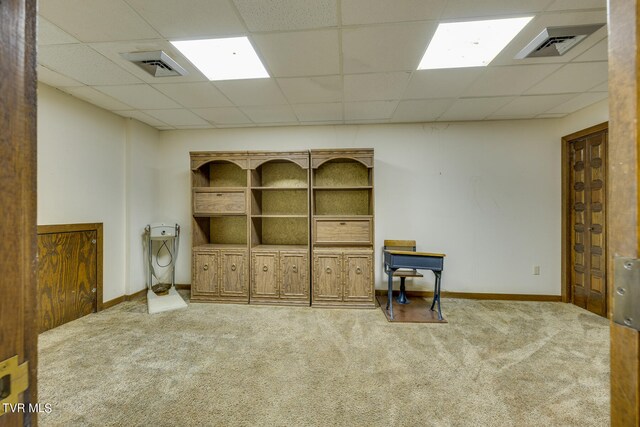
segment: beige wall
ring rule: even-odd
[[[158,221],[179,222],[183,230],[177,274],[178,283],[190,283],[190,213],[189,150],[287,150],[317,148],[373,147],[376,151],[376,286],[385,287],[379,254],[384,238],[416,239],[421,250],[446,252],[443,289],[450,291],[538,294],[560,294],[560,137],[608,119],[607,102],[603,101],[563,119],[415,124],[279,127],[158,132],[135,121],[126,120],[44,86],[40,90],[39,168],[39,223],[105,221],[106,246],[105,251],[105,300],[145,288],[140,237],[145,224]],[[433,280],[428,273],[424,280],[412,282],[411,289],[429,289]],[[532,275],[534,264],[542,267],[540,276]]]

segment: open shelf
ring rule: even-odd
[[[368,190],[373,189],[373,186],[368,185],[366,186],[314,186],[313,189],[316,190],[339,191],[350,190]]]

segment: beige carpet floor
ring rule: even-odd
[[[42,426],[429,426],[605,426],[609,424],[608,321],[576,307],[560,303],[506,302],[444,299],[443,310],[449,324],[390,324],[378,310],[346,310],[209,304],[192,304],[185,310],[148,316],[144,300],[131,301],[40,334],[39,402],[53,404],[53,412],[39,416]]]

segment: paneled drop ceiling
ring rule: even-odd
[[[288,125],[518,119],[561,117],[607,98],[607,27],[602,27],[562,57],[515,60],[514,56],[547,26],[606,23],[606,0],[179,0],[40,0],[38,80],[124,117],[131,117],[160,129],[181,129]],[[536,16],[488,67],[415,71],[439,22],[521,16]],[[273,78],[209,82],[168,41],[247,35]],[[154,78],[123,58],[119,53],[162,49],[189,72],[185,77]]]

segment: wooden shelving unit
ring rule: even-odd
[[[311,164],[312,250],[313,256],[312,305],[323,307],[350,307],[375,308],[374,293],[373,253],[374,237],[374,200],[373,149],[348,150],[311,150]]]
[[[249,219],[248,158],[246,153],[230,152],[191,152],[192,199],[192,278],[191,297],[192,301],[249,303],[249,248],[248,229]]]
[[[373,150],[319,150],[292,152],[191,152],[192,191],[192,301],[288,305],[311,305],[321,307],[374,307],[373,263],[374,217]]]
[[[251,291],[250,302],[253,304],[310,305],[309,256],[309,159],[308,152],[250,153],[251,165],[250,177],[251,191]]]

